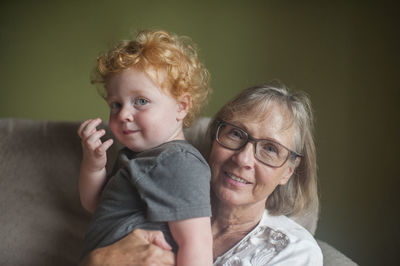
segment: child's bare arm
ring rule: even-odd
[[[169,227],[174,239],[178,243],[177,266],[203,266],[207,265],[211,266],[213,264],[212,245],[212,235],[210,221],[210,217],[201,217],[199,218],[194,218],[183,220],[169,222]]]
[[[90,212],[94,212],[103,187],[106,180],[106,170],[105,168],[107,160],[106,153],[107,149],[112,145],[113,141],[112,139],[102,142],[100,138],[106,133],[103,129],[97,131],[96,127],[101,123],[101,119],[91,119],[87,120],[81,124],[77,132],[81,139],[83,155],[80,169],[79,184],[79,192],[82,206]]]

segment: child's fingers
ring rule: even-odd
[[[84,127],[82,131],[81,138],[84,139],[88,137],[93,134],[96,130],[96,127],[102,122],[101,119],[97,118],[91,121]]]
[[[87,120],[83,122],[82,122],[77,131],[78,136],[82,138],[82,133],[84,129],[88,124],[89,123],[93,120],[91,119],[89,119]]]
[[[101,156],[110,148],[113,143],[113,139],[109,139],[103,143],[96,149],[96,153],[100,156]]]
[[[114,139],[109,139],[102,144],[102,145],[105,151],[107,151],[112,145],[114,141],[112,140]]]
[[[86,138],[83,143],[84,143],[84,145],[88,147],[92,150],[93,150],[97,149],[101,144],[102,146],[102,142],[100,138],[105,135],[105,130],[103,129],[96,131]]]

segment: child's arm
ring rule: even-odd
[[[183,220],[169,222],[169,227],[174,239],[178,245],[177,264],[179,266],[198,266],[213,265],[212,238],[211,226],[209,217],[202,217],[198,218],[194,218]]]
[[[100,138],[105,134],[105,129],[97,130],[96,127],[101,123],[101,119],[97,118],[98,119],[89,119],[81,124],[77,132],[81,139],[83,155],[80,169],[79,184],[79,192],[82,206],[90,212],[94,212],[98,202],[101,192],[106,180],[106,170],[105,168],[107,160],[106,153],[107,149],[112,145],[113,141],[111,138],[103,143]]]

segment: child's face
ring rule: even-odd
[[[138,152],[158,146],[165,142],[177,139],[184,139],[182,129],[182,121],[186,114],[186,110],[182,110],[180,103],[173,98],[166,90],[161,90],[144,72],[134,69],[128,69],[120,73],[114,75],[106,82],[107,94],[107,101],[110,107],[110,113],[109,126],[116,138],[127,147],[132,150]]]

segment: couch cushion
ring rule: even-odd
[[[0,246],[0,265],[75,265],[80,252],[80,244],[89,216],[80,206],[77,184],[81,154],[80,141],[76,133],[79,123],[71,122],[53,122],[11,119],[1,119],[0,124],[0,169],[1,173],[0,182],[1,191],[0,196],[0,219],[2,240]]]

